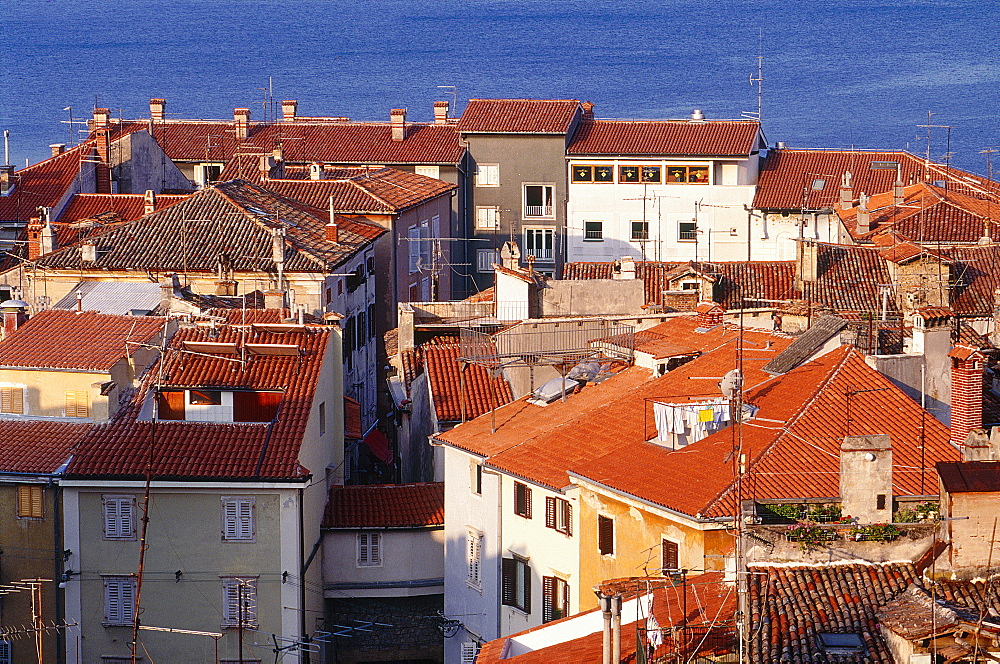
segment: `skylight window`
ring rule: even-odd
[[[817,636],[820,646],[824,652],[831,654],[852,654],[863,653],[865,649],[864,644],[859,634],[855,633],[819,633]]]
[[[826,180],[821,178],[818,178],[813,180],[811,188],[814,191],[821,191],[825,188]]]
[[[870,165],[871,170],[896,170],[900,164],[895,161],[872,161]]]

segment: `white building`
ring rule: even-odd
[[[746,260],[749,240],[754,242],[755,258],[760,258],[760,222],[748,214],[756,189],[761,151],[765,146],[759,123],[751,121],[706,121],[698,110],[689,121],[582,120],[567,150],[569,177],[567,208],[567,261],[609,261],[626,255],[642,260]]]

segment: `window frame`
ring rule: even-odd
[[[546,623],[561,619],[570,615],[570,586],[566,580],[558,576],[543,576],[542,581],[543,586],[542,593],[543,604],[542,617],[542,622]]]
[[[499,228],[500,224],[500,210],[499,206],[491,205],[477,205],[475,208],[475,228],[481,230],[494,230]],[[491,217],[491,220],[483,218],[485,217]]]
[[[383,544],[382,533],[373,531],[357,533],[356,544],[356,567],[360,568],[383,567]]]
[[[618,168],[618,182],[622,184],[661,184],[663,180],[663,168],[661,164],[650,164],[620,164]]]
[[[531,611],[531,568],[527,558],[513,554],[511,558],[501,558],[501,601],[503,605],[511,607],[530,615]]]
[[[255,542],[256,534],[256,511],[255,496],[242,496],[221,496],[221,503],[222,509],[221,513],[222,521],[221,540],[225,542]],[[241,532],[240,519],[248,519],[249,533]],[[236,504],[236,513],[231,517],[227,512],[227,504]],[[248,516],[240,514],[240,505],[248,505]],[[229,536],[229,532],[234,532],[233,536]],[[233,527],[230,531],[231,518]]]
[[[597,520],[597,537],[598,551],[603,556],[615,556],[615,518],[608,516],[599,513]]]
[[[25,393],[26,389],[24,386],[10,385],[0,387],[0,413],[9,414],[25,414]]]
[[[514,497],[513,502],[514,514],[529,520],[532,518],[532,492],[531,487],[524,483],[516,481],[513,483]]]
[[[529,220],[542,219],[554,219],[556,215],[556,188],[554,183],[522,183],[522,218]],[[528,190],[535,187],[540,188],[541,198],[541,205],[528,206]],[[529,212],[529,208],[541,208],[540,213],[533,214]],[[546,197],[546,190],[550,194]]]
[[[669,164],[666,168],[666,177],[663,184],[687,184],[706,185],[711,184],[711,166],[703,164]],[[704,179],[691,180],[693,172],[704,173]]]
[[[661,574],[664,576],[675,576],[681,571],[680,562],[680,543],[675,540],[665,537],[661,537]],[[675,567],[671,567],[667,564],[672,560],[674,563]]]
[[[482,490],[483,468],[482,463],[473,461],[471,469],[471,485],[470,487],[473,494],[478,496],[482,496]]]
[[[603,220],[584,220],[583,225],[583,242],[604,242],[603,229]],[[596,225],[596,230],[589,227],[593,225]]]
[[[499,264],[499,251],[495,249],[477,249],[477,271],[481,273],[491,273],[494,271],[493,264]],[[489,257],[488,261],[483,257]]]
[[[693,221],[678,221],[678,242],[696,242],[698,230],[697,227],[697,222]],[[690,227],[690,230],[685,230],[685,227]]]
[[[425,165],[416,165],[414,168],[414,174],[440,179],[440,165]]]
[[[546,527],[554,530],[568,536],[572,536],[572,505],[568,500],[552,496],[546,496]]]
[[[136,518],[136,496],[132,494],[102,494],[102,501],[104,540],[115,541],[135,541],[137,537]],[[117,513],[109,513],[109,507],[114,503],[118,506]],[[128,516],[124,519],[122,505],[128,506]]]
[[[483,550],[484,536],[482,532],[472,528],[467,528],[467,540],[466,547],[468,572],[467,577],[467,584],[475,589],[482,590],[482,574]]]
[[[45,518],[45,500],[44,487],[40,484],[17,484],[17,513],[18,519],[41,520]]]
[[[257,588],[258,576],[248,575],[226,575],[221,577],[223,588],[223,612],[221,626],[236,628],[240,627],[240,609],[238,605],[240,598],[238,589],[241,585],[251,591],[243,597],[250,599],[251,606],[243,617],[242,623],[243,627],[257,627],[259,623],[259,616],[257,598]],[[235,589],[237,593],[231,593]],[[235,607],[235,615],[232,614]]]
[[[70,417],[89,418],[91,410],[90,397],[88,390],[64,390],[64,396],[65,400],[64,405],[64,417]]]
[[[500,187],[500,163],[477,163],[475,178],[475,187]]]
[[[134,622],[135,612],[136,578],[132,575],[102,575],[104,590],[104,619],[102,623],[105,626],[131,626]],[[112,593],[117,592],[118,609],[114,610],[112,604]]]
[[[523,242],[524,249],[523,254],[525,258],[529,255],[533,255],[537,263],[554,263],[556,252],[556,237],[555,228],[543,226],[527,226],[522,229]],[[550,256],[539,255],[540,252],[535,251],[535,241],[529,241],[529,235],[539,234],[542,241],[542,249],[545,250],[545,241],[546,235],[549,239],[548,246]]]
[[[573,184],[611,184],[615,183],[615,166],[612,164],[572,164],[570,170],[570,179]],[[608,169],[610,172],[610,178],[606,179],[598,179],[598,169]],[[588,177],[584,179],[577,176],[583,175],[585,171]]]
[[[650,240],[649,233],[649,220],[630,220],[630,241],[635,242],[645,242]]]

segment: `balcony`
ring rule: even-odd
[[[526,205],[524,209],[524,217],[529,218],[529,217],[542,218],[550,218],[553,214],[553,206],[549,205]]]

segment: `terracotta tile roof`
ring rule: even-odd
[[[53,473],[69,460],[73,447],[84,435],[90,424],[34,420],[0,419],[0,472],[23,473]]]
[[[581,120],[566,153],[572,156],[599,155],[644,156],[660,155],[669,156],[739,156],[744,158],[756,149],[760,123],[748,121],[716,121],[694,122],[683,120],[604,120]]]
[[[325,227],[329,217],[249,183],[233,181],[202,190],[181,201],[134,221],[113,226],[99,236],[97,260],[91,264],[83,263],[79,245],[71,245],[41,257],[37,263],[47,269],[97,269],[134,271],[217,272],[220,253],[227,255],[235,272],[259,272],[272,266],[272,228],[285,230],[285,272],[322,272],[343,262],[386,230],[363,222],[336,219],[341,229],[338,244],[326,240]]]
[[[470,99],[457,125],[458,131],[464,133],[522,133],[545,134],[566,134],[571,127],[574,119],[580,111],[580,102],[576,100],[493,99]]]
[[[992,317],[995,304],[995,293],[1000,286],[1000,245],[991,245],[953,248],[946,253],[959,264],[952,267],[953,283],[951,306],[959,315],[971,315],[985,317]]]
[[[148,372],[145,385],[113,421],[95,425],[80,444],[66,473],[72,477],[144,478],[149,446],[154,445],[153,476],[160,479],[244,479],[301,480],[309,475],[322,476],[323,469],[301,467],[299,455],[331,330],[324,326],[307,326],[283,332],[271,332],[262,328],[221,325],[212,330],[204,327],[181,327],[172,338],[162,367],[163,387],[203,387],[283,391],[277,417],[270,423],[207,423],[184,421],[150,421],[141,417],[144,403],[160,371],[159,363]],[[296,344],[301,350],[298,356],[249,355],[245,364],[233,357],[183,352],[185,341],[224,343]]]
[[[140,344],[148,342],[161,331],[166,320],[162,318],[106,315],[88,311],[78,312],[52,309],[42,311],[32,317],[16,331],[0,343],[0,366],[33,368],[72,369],[84,371],[107,372],[117,362],[135,352]]]
[[[392,141],[390,122],[330,122],[318,121],[265,124],[250,123],[249,137],[243,141],[236,139],[232,122],[170,120],[154,123],[152,134],[169,158],[176,161],[205,161],[227,161],[238,152],[270,153],[276,144],[281,143],[284,161],[298,164],[317,162],[348,164],[427,164],[454,165],[460,162],[466,150],[460,146],[454,125],[408,123],[404,141]],[[115,137],[135,131],[148,130],[148,122],[126,122],[116,128]]]
[[[331,488],[323,528],[398,528],[436,526],[444,526],[444,483],[437,482],[394,485],[335,486]]]
[[[937,464],[936,469],[940,477],[945,490],[951,493],[964,492],[1000,492],[1000,464],[992,461],[979,461],[977,462],[941,462]]]
[[[879,631],[878,608],[901,594],[918,575],[911,563],[890,563],[886,564],[832,564],[819,566],[751,567],[749,591],[751,622],[750,629],[749,660],[755,662],[801,661],[834,661],[846,664],[862,663],[893,664],[894,658]],[[864,653],[831,655],[822,650],[817,637],[821,633],[853,633],[860,637],[865,647]]]
[[[688,658],[727,654],[733,652],[736,641],[734,614],[736,607],[736,591],[733,585],[725,582],[721,573],[707,573],[688,577],[687,583],[680,585],[662,577],[640,578],[611,581],[602,585],[619,592],[627,599],[636,595],[636,588],[651,589],[653,614],[663,632],[664,642],[656,650],[652,661],[661,661],[661,657],[682,654]],[[558,662],[601,662],[603,644],[600,620],[590,620],[590,626],[596,626],[596,632],[583,625],[576,628],[573,621],[580,623],[599,614],[599,608],[494,640],[484,645],[477,658],[477,664],[552,664]],[[558,630],[563,641],[525,653],[503,656],[522,637],[548,630]],[[621,664],[636,663],[636,630],[646,624],[628,620],[636,614],[623,612],[621,647]],[[682,624],[687,626],[687,649],[674,641],[672,628]]]
[[[14,190],[6,196],[0,196],[0,221],[17,222],[25,222],[30,218],[38,216],[37,207],[42,206],[56,208],[61,201],[68,196],[71,186],[79,173],[81,160],[93,154],[94,144],[90,141],[70,149],[62,154],[14,172],[13,176]]]
[[[862,246],[840,245],[816,242],[818,268],[816,281],[804,283],[802,299],[828,307],[837,312],[880,312],[883,305],[882,291],[879,285],[892,283],[888,270],[877,249]],[[889,314],[898,314],[895,298],[889,297],[886,304]]]
[[[119,221],[132,221],[144,216],[144,194],[109,194],[79,193],[73,195],[57,220],[58,224],[69,224],[98,218],[112,213]],[[155,209],[158,210],[184,199],[189,195],[174,195],[158,194],[155,199]]]
[[[462,387],[461,366],[458,360],[461,348],[455,342],[426,345],[422,348],[424,366],[427,376],[438,422],[453,422],[462,420]],[[513,398],[510,386],[502,376],[491,379],[487,368],[478,364],[469,364],[464,372],[465,404],[466,419],[472,419],[490,411],[492,406],[498,407],[510,402]]]

